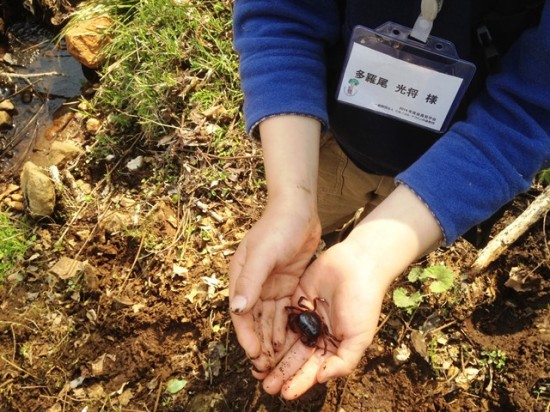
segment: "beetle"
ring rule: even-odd
[[[313,301],[313,310],[302,302],[307,301],[306,296],[301,296],[296,306],[284,306],[290,312],[288,316],[288,325],[291,331],[300,335],[300,339],[303,344],[309,347],[317,347],[318,338],[323,338],[324,349],[323,355],[326,354],[328,346],[327,341],[337,347],[340,340],[330,333],[328,327],[316,310],[318,301],[328,304],[324,298],[316,297]]]

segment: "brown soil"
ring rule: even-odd
[[[18,271],[0,285],[0,411],[336,411],[550,411],[550,298],[550,246],[546,218],[536,224],[484,273],[474,276],[466,274],[478,251],[462,238],[450,248],[437,250],[419,263],[422,267],[443,263],[461,277],[452,291],[439,296],[432,295],[412,315],[396,308],[389,293],[385,302],[379,332],[354,374],[316,387],[295,402],[265,394],[250,373],[250,364],[237,342],[228,316],[227,263],[246,230],[259,217],[265,198],[259,184],[262,178],[259,148],[236,130],[235,135],[242,139],[242,155],[221,159],[213,151],[201,118],[197,127],[176,133],[162,148],[129,146],[111,161],[90,162],[87,154],[59,166],[66,190],[61,195],[53,218],[32,220],[26,213],[8,210],[15,218],[27,220],[37,240]],[[493,229],[493,235],[512,222],[540,191],[536,189],[516,199]],[[56,132],[57,139],[73,139],[86,147],[94,138],[84,131],[84,121],[76,116],[68,120],[74,124]],[[4,176],[0,182],[0,200],[19,193],[7,185],[18,182],[18,175]],[[82,262],[81,270],[68,273],[59,268],[64,257]],[[143,154],[146,166],[134,172],[127,171],[126,162]],[[398,349],[412,352],[405,361],[395,361]],[[223,178],[208,176],[207,170],[225,173]],[[414,287],[404,279],[398,285]],[[167,178],[174,175],[181,176],[177,182]],[[510,284],[510,273],[519,281]]]
[[[418,264],[425,266],[443,263],[462,276],[461,285],[441,298],[433,296],[411,316],[395,307],[389,294],[385,302],[380,332],[353,375],[316,387],[297,401],[289,402],[265,394],[251,376],[248,361],[237,343],[227,314],[227,262],[241,237],[260,213],[264,192],[250,190],[250,179],[259,179],[257,149],[251,141],[245,141],[247,156],[225,161],[223,167],[234,176],[220,185],[230,185],[231,195],[216,198],[201,180],[201,173],[182,173],[182,180],[173,188],[181,195],[177,201],[166,186],[159,187],[151,172],[178,162],[203,165],[217,161],[196,148],[192,153],[175,143],[167,151],[146,156],[151,165],[138,176],[125,172],[122,166],[105,179],[106,164],[87,165],[85,157],[61,168],[65,177],[71,174],[78,187],[89,185],[87,201],[82,201],[80,188],[64,194],[53,219],[29,220],[37,239],[19,273],[6,279],[1,289],[0,320],[0,410],[5,411],[81,411],[119,410],[130,411],[369,411],[509,410],[547,411],[550,406],[548,395],[550,323],[549,318],[549,263],[546,219],[536,224],[484,273],[474,277],[465,275],[477,252],[467,241],[459,240],[452,248],[437,250]],[[538,193],[535,189],[515,200],[492,231],[496,232],[512,221]],[[54,266],[64,257],[88,263],[84,269],[68,276]],[[399,364],[394,360],[395,351],[403,344],[413,352],[409,359]],[[519,274],[523,284],[515,289],[505,285],[510,273]],[[507,356],[502,365],[486,362],[497,349]],[[167,393],[167,384],[175,379],[186,385],[176,393]],[[429,321],[436,329],[418,340],[419,332]],[[5,178],[5,184],[17,182],[17,177]],[[186,224],[193,228],[191,233],[185,233]]]

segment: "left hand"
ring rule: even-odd
[[[273,116],[261,122],[259,126],[263,149],[268,195],[268,203],[261,218],[246,235],[231,260],[229,271],[229,283],[231,316],[239,342],[258,371],[266,371],[275,365],[275,354],[285,338],[286,313],[284,307],[288,305],[300,278],[311,259],[320,239],[321,229],[317,211],[317,178],[319,145],[321,125],[317,119],[296,115]]]
[[[299,208],[304,202],[296,206],[287,201],[279,203],[271,200],[262,217],[246,235],[230,263],[230,290],[231,304],[235,305],[240,300],[248,303],[244,307],[239,306],[237,311],[232,305],[231,316],[239,342],[251,360],[256,371],[265,371],[273,368],[276,364],[275,357],[285,340],[286,311],[285,306],[289,305],[291,297],[294,294],[300,278],[312,257],[320,238],[320,225],[316,214]]]

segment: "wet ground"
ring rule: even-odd
[[[16,107],[13,117],[13,127],[0,131],[0,173],[16,173],[23,159],[27,158],[34,150],[39,150],[54,138],[48,132],[48,127],[66,105],[80,95],[87,82],[80,65],[65,49],[62,43],[56,45],[55,33],[32,22],[19,22],[9,26],[0,48],[0,100],[10,100]]]

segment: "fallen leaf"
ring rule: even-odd
[[[183,389],[187,384],[187,381],[184,379],[174,379],[176,378],[169,380],[166,385],[166,392],[173,394],[177,393]]]

